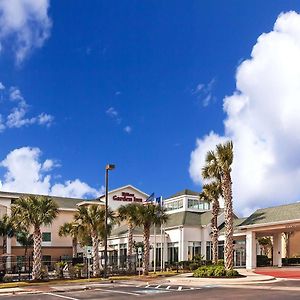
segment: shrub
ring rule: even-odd
[[[201,266],[203,267],[199,267],[196,271],[195,269],[194,276],[195,277],[207,277],[207,267],[205,266]]]
[[[63,274],[64,276],[63,272],[64,268],[67,264],[66,262],[61,261],[56,263],[55,264],[55,270],[58,277],[58,278],[62,278],[64,277]]]
[[[210,266],[202,266],[198,268],[198,269],[194,271],[194,277],[234,277],[239,276],[239,273],[238,272],[234,270],[230,270],[226,271],[224,266],[218,265],[212,265]]]
[[[192,262],[189,264],[189,268],[192,272],[193,271],[199,268],[201,265],[198,265],[200,264],[196,262]]]
[[[208,266],[206,270],[208,270],[206,272],[206,276],[209,277],[215,276],[215,267],[213,266]]]
[[[232,270],[227,270],[226,273],[226,277],[236,277],[240,275],[236,270],[230,269]]]
[[[217,277],[222,277],[227,275],[226,271],[224,266],[216,266],[214,267],[214,271],[213,275]]]
[[[225,266],[224,265],[224,259],[220,259],[217,261],[217,265]]]
[[[257,265],[258,267],[265,266],[269,266],[270,264],[271,259],[267,258],[269,257],[265,255],[257,255]]]

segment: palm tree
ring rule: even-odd
[[[84,229],[86,233],[91,235],[92,241],[92,247],[93,269],[93,277],[100,277],[99,254],[99,238],[103,238],[105,235],[105,208],[101,205],[90,205],[88,206],[82,206],[78,207],[78,210],[75,215],[75,221],[79,223]],[[112,211],[108,210],[108,218],[109,222],[108,231],[110,232],[114,217]]]
[[[18,243],[22,245],[23,248],[24,246],[24,253],[25,259],[26,259],[28,251],[28,248],[32,247],[34,243],[33,234],[31,234],[27,231],[20,231],[16,233],[16,238]]]
[[[20,231],[15,234],[17,241],[20,244],[24,247],[24,254],[25,272],[27,269],[27,258],[28,248],[30,248],[33,246],[34,242],[33,238],[33,234],[31,234],[27,231],[23,230],[24,231]]]
[[[211,235],[212,243],[212,251],[213,255],[212,260],[214,264],[217,264],[218,260],[218,227],[217,220],[219,213],[220,208],[219,203],[219,198],[221,194],[220,184],[216,181],[215,181],[208,184],[203,185],[203,190],[200,196],[202,199],[207,200],[212,203],[212,216],[211,221],[212,237]]]
[[[65,236],[70,236],[72,239],[72,248],[73,258],[77,257],[77,249],[78,239],[80,231],[80,226],[78,223],[74,222],[70,222],[68,223],[64,223],[59,229],[59,235],[60,237]]]
[[[0,221],[0,234],[3,238],[3,254],[6,254],[7,252],[7,240],[8,236],[10,238],[14,236],[15,230],[12,220],[6,213]]]
[[[148,275],[149,271],[150,244],[150,229],[152,225],[160,225],[168,219],[165,208],[159,205],[155,205],[151,203],[146,203],[143,205],[137,205],[137,224],[143,227],[144,252],[143,263],[143,275]]]
[[[130,204],[120,206],[118,210],[118,218],[122,221],[126,220],[128,228],[128,268],[131,269],[131,260],[133,249],[133,231],[134,227],[137,223],[137,214],[138,204],[134,203],[130,203]]]
[[[13,237],[15,233],[15,229],[11,218],[7,215],[5,214],[1,220],[0,221],[0,236],[2,236],[3,242],[2,246],[3,248],[3,256],[4,254],[2,261],[4,270],[6,269],[7,249],[7,238],[9,238]]]
[[[202,171],[202,175],[204,179],[210,179],[219,180],[221,184],[222,194],[224,201],[225,229],[225,242],[224,249],[225,267],[228,271],[233,268],[233,217],[232,192],[231,167],[233,160],[233,144],[231,141],[225,142],[227,143],[217,145],[215,151],[209,151],[206,156],[206,163]]]
[[[41,226],[46,226],[51,224],[56,217],[58,213],[58,206],[56,202],[50,197],[46,196],[39,196],[31,195],[21,197],[14,202],[11,207],[12,211],[12,215],[14,222],[19,224],[27,228],[33,227],[33,237],[34,241],[33,250],[33,267],[32,276],[33,280],[37,280],[41,279],[42,259],[42,241]]]

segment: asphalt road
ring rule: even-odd
[[[186,286],[162,285],[150,285],[136,286],[116,285],[114,286],[108,286],[98,287],[92,290],[84,290],[73,292],[55,292],[53,291],[36,294],[8,295],[0,295],[0,299],[29,300],[61,300],[65,299],[70,300],[94,300],[99,299],[103,300],[108,299],[116,299],[125,300],[138,298],[149,299],[179,300],[186,299],[196,300],[201,299],[249,299],[253,300],[266,299],[270,299],[274,300],[279,299],[300,299],[300,291],[274,290],[266,289],[262,289],[258,287],[226,288],[215,286],[205,286],[197,288],[193,288]]]

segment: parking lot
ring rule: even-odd
[[[76,291],[67,290],[64,292],[52,290],[50,291],[37,291],[36,293],[26,294],[27,293],[1,295],[0,299],[29,300],[56,300],[60,299],[77,300],[115,299],[136,299],[134,298],[177,300],[185,298],[188,299],[197,299],[201,298],[210,299],[230,299],[234,298],[239,299],[296,299],[300,299],[300,292],[293,290],[286,290],[287,285],[282,289],[272,289],[272,286],[264,288],[257,286],[232,287],[228,288],[217,286],[211,286],[193,287],[176,285],[158,284],[152,284],[130,285],[122,284],[100,285],[100,284],[91,289],[84,289]]]

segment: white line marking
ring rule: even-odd
[[[98,290],[108,292],[123,294],[138,296],[140,296],[140,294],[129,292],[122,291],[110,290],[101,289],[98,288],[94,290]],[[78,300],[80,299],[76,299],[74,300]]]
[[[79,300],[79,299],[71,297],[61,295],[53,293],[43,293],[44,295],[48,295],[61,298],[72,300]]]
[[[171,286],[167,286],[166,289],[169,290]]]
[[[145,285],[145,288],[149,288],[150,286],[151,285],[147,285],[146,287]]]
[[[158,289],[161,285],[158,285],[154,288]]]
[[[180,292],[182,290],[182,286],[179,286],[178,289]]]

